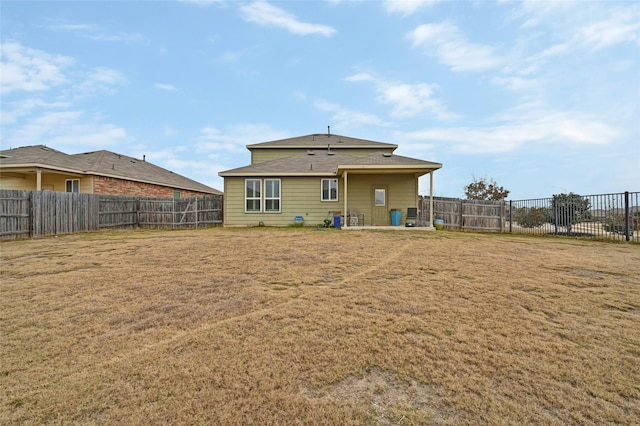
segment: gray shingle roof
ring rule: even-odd
[[[321,151],[310,151],[314,154],[305,153],[255,164],[225,171],[219,173],[220,176],[232,176],[268,174],[291,175],[330,175],[335,174],[339,163],[352,162],[356,157],[335,152],[329,154],[327,150]]]
[[[260,175],[283,176],[288,175],[293,176],[336,175],[339,169],[348,170],[371,168],[401,169],[434,170],[443,166],[439,163],[430,162],[412,158],[379,152],[363,157],[348,155],[333,151],[330,154],[328,150],[320,150],[259,163],[225,171],[219,173],[220,176],[256,176]]]
[[[377,152],[366,156],[354,158],[355,160],[348,163],[344,163],[345,166],[371,165],[392,166],[411,166],[437,168],[441,168],[442,164],[393,154],[391,155],[381,152]]]
[[[168,170],[155,165],[146,161],[104,150],[70,155],[42,145],[36,145],[0,151],[0,167],[31,167],[35,166],[45,168],[83,174],[106,176],[149,183],[176,188],[214,194],[221,194],[220,191]]]
[[[340,135],[314,134],[309,135],[248,145],[247,146],[248,150],[257,149],[292,148],[326,149],[329,144],[333,148],[368,148],[387,149],[391,148],[396,149],[398,145],[349,137]]]

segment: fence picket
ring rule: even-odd
[[[108,228],[166,227],[192,228],[203,226],[214,226],[222,224],[222,195],[213,195],[175,200],[169,199],[112,196],[93,194],[63,193],[48,191],[32,191],[0,190],[0,238],[36,237],[66,233],[92,231]],[[176,223],[176,217],[181,220]]]

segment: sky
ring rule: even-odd
[[[541,198],[564,192],[592,194],[640,191],[640,2],[636,1],[267,1],[24,1],[0,1],[1,46],[0,91],[0,145],[2,149],[41,144],[71,154],[104,149],[148,161],[220,190],[224,187],[218,172],[250,164],[249,144],[330,131],[335,134],[397,144],[396,154],[444,164],[434,175],[434,195],[462,198],[465,185],[476,179],[492,179],[510,191],[509,200]],[[429,194],[428,177],[420,178],[420,194]]]

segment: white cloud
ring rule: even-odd
[[[7,132],[4,137],[8,145],[15,146],[46,144],[64,150],[62,146],[87,146],[102,147],[115,145],[128,139],[127,133],[124,129],[108,123],[103,123],[96,118],[86,117],[83,111],[77,110],[75,111],[64,111],[46,112],[33,118],[26,120],[24,124],[19,125]]]
[[[481,44],[469,42],[460,32],[457,26],[448,22],[433,24],[422,24],[406,35],[414,47],[422,47],[430,54],[434,55],[443,63],[448,66],[454,71],[483,71],[500,66],[502,62],[493,47]]]
[[[318,99],[314,104],[315,107],[321,111],[325,112],[332,113],[332,122],[335,127],[347,130],[354,129],[363,126],[372,126],[387,127],[389,124],[375,115],[349,110],[337,104]]]
[[[57,24],[48,26],[49,29],[55,31],[63,31],[70,32],[77,36],[87,38],[95,41],[108,42],[120,42],[128,44],[136,44],[146,42],[146,38],[140,34],[136,33],[127,33],[123,32],[115,33],[110,33],[103,29],[101,26],[93,24],[83,24],[68,23],[64,24]]]
[[[48,90],[52,87],[66,83],[67,79],[62,71],[74,62],[72,58],[58,55],[52,55],[43,51],[26,47],[15,41],[10,41],[0,44],[0,66],[2,70],[2,77],[0,81],[0,93],[19,91],[31,92]]]
[[[570,52],[577,48],[595,51],[622,43],[630,42],[640,44],[640,9],[635,5],[631,6],[628,2],[574,2],[570,1],[550,2],[543,2],[534,0],[521,2],[521,7],[516,10],[514,17],[525,20],[521,28],[542,27],[549,33],[561,38],[562,42],[545,51],[545,54],[558,54]]]
[[[294,16],[285,11],[262,0],[258,0],[250,4],[242,6],[239,9],[242,16],[246,21],[253,22],[262,25],[268,25],[280,27],[287,29],[291,33],[300,35],[319,34],[329,37],[335,34],[336,30],[330,26],[301,22]]]
[[[450,146],[452,151],[467,153],[499,153],[515,151],[531,144],[539,144],[552,150],[557,145],[579,146],[584,145],[603,145],[612,144],[620,135],[620,131],[590,115],[572,112],[557,112],[538,110],[526,112],[518,112],[498,118],[501,124],[483,127],[459,127],[437,128],[421,131],[397,134],[398,138],[414,141],[433,141]]]
[[[156,88],[160,90],[167,91],[176,91],[177,89],[174,85],[168,84],[159,83],[155,83],[154,86]]]
[[[5,125],[14,124],[22,117],[32,114],[35,109],[49,109],[68,108],[72,105],[67,102],[47,102],[41,99],[35,98],[28,98],[10,102],[3,102],[3,107],[10,107],[10,109],[3,109],[0,113],[0,124]]]
[[[622,43],[629,42],[640,44],[640,18],[639,7],[620,10],[615,10],[610,17],[590,24],[583,27],[577,33],[576,38],[581,41],[583,45],[588,46],[593,50],[598,50]]]
[[[409,15],[414,13],[419,9],[432,6],[440,0],[385,0],[384,4],[385,10],[389,13],[399,13],[405,15]]]
[[[178,0],[179,2],[197,5],[198,6],[209,6],[215,4],[220,5],[224,5],[224,4],[226,0]]]
[[[184,159],[184,153],[180,150],[168,148],[161,150],[154,149],[152,150],[144,149],[147,147],[138,147],[134,156],[138,158],[145,156],[147,161],[211,187],[222,191],[224,187],[223,179],[217,176],[218,172],[231,168],[225,165],[217,163],[215,156],[200,157],[198,160],[192,160]]]
[[[394,118],[408,118],[417,116],[426,112],[432,115],[439,120],[450,120],[458,118],[458,115],[447,111],[441,101],[433,98],[434,91],[437,90],[437,86],[424,83],[412,84],[394,82],[390,82],[380,77],[372,75],[368,73],[360,73],[347,77],[345,80],[353,82],[369,82],[373,83],[378,94],[377,99],[380,103],[391,105],[392,109],[390,115]]]
[[[200,153],[211,153],[216,154],[221,152],[234,153],[234,154],[247,153],[247,161],[248,159],[248,152],[246,149],[246,145],[257,143],[265,141],[281,139],[290,136],[285,132],[272,129],[269,125],[256,123],[243,123],[227,127],[221,130],[213,126],[202,128],[196,142],[196,150]]]

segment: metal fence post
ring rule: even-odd
[[[512,233],[512,206],[513,202],[511,199],[509,202],[509,233]]]
[[[630,240],[630,224],[631,226],[630,219],[629,197],[629,192],[625,191],[624,195],[625,211],[625,238],[627,242]]]

